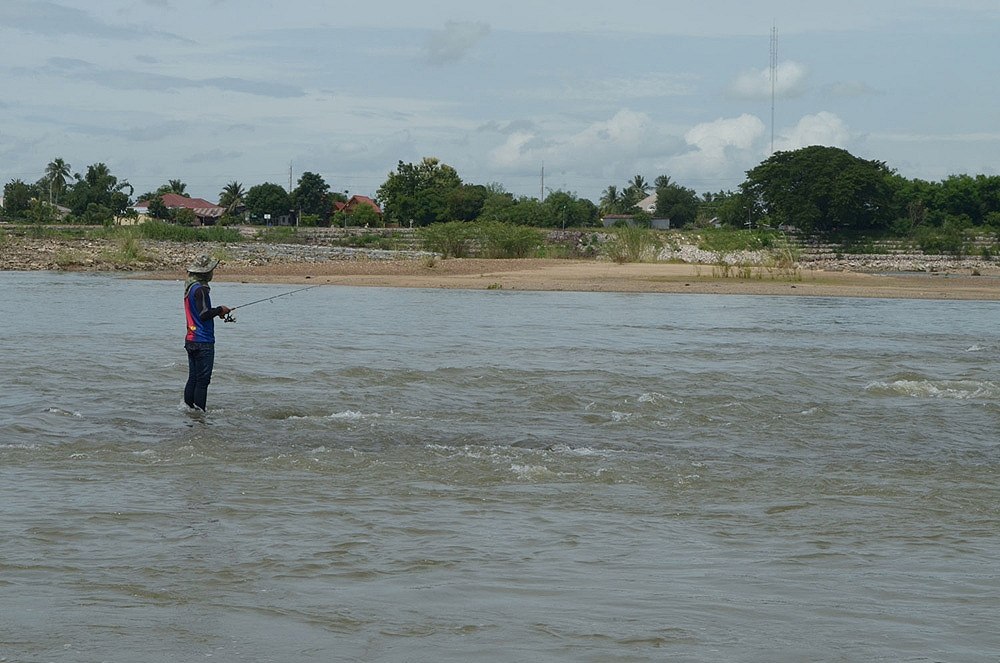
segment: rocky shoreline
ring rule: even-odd
[[[161,272],[180,271],[199,253],[209,252],[222,257],[224,263],[235,269],[287,264],[313,264],[435,260],[435,254],[416,250],[386,250],[367,248],[351,248],[318,244],[293,244],[248,242],[220,244],[144,240],[130,244],[123,240],[34,238],[8,235],[0,240],[0,271],[36,271],[40,270]],[[997,263],[979,258],[957,258],[949,256],[913,254],[836,254],[828,253],[802,253],[790,268],[822,272],[978,274],[998,271]],[[773,261],[773,255],[760,251],[710,252],[688,245],[661,250],[657,260],[695,265],[766,265]]]
[[[421,251],[396,251],[299,244],[265,243],[236,243],[222,244],[206,243],[190,244],[166,241],[144,240],[137,245],[128,245],[118,240],[72,239],[36,239],[21,237],[8,237],[0,247],[0,270],[19,271],[56,270],[79,271],[183,271],[195,256],[207,252],[222,257],[224,263],[239,268],[291,263],[324,263],[334,261],[372,261],[417,260],[432,258],[433,254]]]

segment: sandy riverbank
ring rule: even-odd
[[[532,259],[516,260],[440,259],[416,252],[392,252],[324,246],[251,243],[211,246],[165,242],[144,242],[142,256],[124,264],[116,262],[114,241],[30,239],[9,237],[0,246],[0,270],[122,271],[135,278],[184,279],[184,266],[198,253],[215,250],[226,256],[216,275],[216,281],[360,286],[518,290],[687,293],[1000,300],[1000,266],[984,262],[948,261],[938,256],[927,268],[935,271],[894,271],[892,265],[907,270],[899,260],[890,259],[877,264],[878,274],[856,268],[857,261],[825,262],[822,269],[800,269],[780,272],[759,268],[747,279],[737,270],[710,265],[669,262],[620,264],[596,260]]]
[[[394,287],[562,291],[725,294],[1000,300],[1000,271],[985,272],[980,276],[957,273],[924,273],[874,274],[801,270],[793,275],[770,275],[765,271],[750,278],[725,277],[710,265],[655,263],[619,264],[599,261],[526,259],[517,260],[451,259],[447,260],[353,261],[333,261],[322,263],[275,263],[257,266],[222,265],[216,272],[216,281]],[[146,274],[152,278],[183,278],[183,272]]]

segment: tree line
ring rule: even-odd
[[[627,216],[640,225],[654,218],[670,219],[671,227],[714,226],[779,228],[832,237],[913,237],[929,244],[946,243],[968,231],[1000,232],[1000,176],[956,174],[938,182],[904,178],[881,161],[861,159],[840,148],[815,146],[775,153],[746,173],[746,180],[735,190],[699,194],[661,174],[650,183],[638,174],[623,186],[608,185],[597,204],[568,191],[551,191],[542,199],[511,194],[498,183],[480,184],[465,182],[454,168],[430,156],[417,163],[399,162],[374,195],[384,214],[380,218],[372,207],[359,206],[351,219],[335,211],[335,203],[347,201],[346,192],[335,191],[318,173],[304,172],[291,192],[272,182],[246,188],[240,182],[229,182],[219,194],[219,205],[226,209],[224,220],[257,222],[294,213],[302,225],[392,225],[420,227],[443,222],[498,222],[546,228],[582,228],[598,226],[609,215]],[[165,193],[187,194],[184,182],[172,179],[156,190],[136,196],[130,183],[113,175],[103,162],[74,175],[64,159],[54,159],[34,185],[16,179],[4,185],[4,214],[9,219],[52,221],[56,204],[69,209],[69,222],[104,223],[127,214],[133,202],[148,201],[151,215],[181,223],[190,221],[182,211],[166,209],[160,197]],[[651,210],[636,207],[653,192],[657,195]]]

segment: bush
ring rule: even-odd
[[[954,225],[946,223],[941,227],[922,226],[917,230],[915,239],[923,254],[940,255],[952,255],[959,258],[965,254],[965,239],[963,231]]]
[[[451,257],[462,258],[468,255],[473,234],[469,223],[454,221],[446,223],[436,223],[419,229],[418,233],[426,250],[441,254],[445,258]]]
[[[486,258],[498,258],[503,259],[524,258],[535,253],[543,244],[543,234],[536,229],[499,222],[484,222],[477,224],[475,235],[479,243],[479,253]]]

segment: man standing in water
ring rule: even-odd
[[[214,331],[214,317],[223,317],[231,311],[227,306],[212,307],[210,297],[210,288],[208,284],[219,261],[207,255],[203,255],[188,267],[185,296],[185,310],[187,329],[185,340],[185,347],[188,356],[189,374],[184,393],[184,401],[189,408],[206,411],[207,392],[213,371],[215,342]]]

